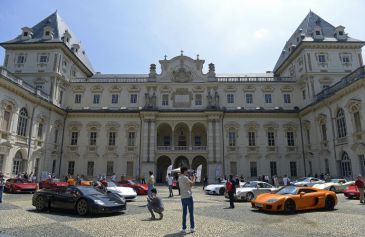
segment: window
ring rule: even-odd
[[[349,158],[348,154],[345,152],[343,152],[342,157],[340,162],[341,174],[342,177],[352,177],[352,173],[351,160]]]
[[[337,132],[338,138],[341,138],[346,136],[347,134],[346,123],[345,119],[345,115],[343,109],[339,109],[336,116]]]
[[[255,132],[251,132],[253,131],[249,132],[248,131],[249,145],[250,146],[255,146],[256,145],[255,142]]]
[[[93,104],[99,104],[100,102],[100,94],[94,94],[93,99]]]
[[[272,103],[272,95],[270,94],[265,94],[265,103]]]
[[[42,139],[43,131],[43,125],[44,124],[40,123],[38,125],[37,137],[38,139]]]
[[[325,173],[328,174],[330,173],[329,164],[329,160],[327,159],[324,160],[325,164]]]
[[[253,177],[257,177],[257,162],[250,162],[250,176]]]
[[[97,133],[95,132],[90,132],[90,136],[89,145],[96,145],[96,141]]]
[[[236,133],[233,131],[229,131],[229,146],[236,146]]]
[[[23,36],[26,37],[28,36],[28,32],[23,32]]]
[[[115,142],[116,132],[112,131],[114,132],[109,132],[109,146],[114,146],[115,144]]]
[[[68,164],[68,174],[73,175],[74,175],[75,163],[75,161],[69,161]]]
[[[114,162],[112,161],[107,161],[107,166],[106,175],[108,176],[112,176],[114,172]]]
[[[202,145],[201,140],[201,136],[195,136],[194,141],[194,145],[197,146],[201,146]]]
[[[71,135],[71,145],[77,145],[78,141],[78,132],[72,132]]]
[[[339,31],[339,35],[341,36],[345,33],[343,31]]]
[[[58,141],[58,136],[59,130],[57,129],[55,129],[54,138],[54,143],[57,143]]]
[[[162,106],[168,106],[169,98],[167,94],[163,94],[165,95],[162,95]]]
[[[50,34],[50,31],[46,31],[45,34],[47,36],[51,35]]]
[[[361,112],[357,111],[355,113],[354,111],[353,117],[354,115],[355,130],[357,132],[361,132],[362,130],[361,124],[360,113]]]
[[[246,99],[246,103],[248,104],[252,104],[253,102],[253,95],[251,94],[247,94],[245,95]]]
[[[44,55],[41,55],[39,59],[39,62],[42,63],[47,63],[48,59],[48,56]]]
[[[62,104],[63,96],[63,91],[61,91],[63,90],[59,91],[59,104]]]
[[[304,101],[306,98],[306,91],[304,90],[302,90],[302,97]]]
[[[291,102],[291,98],[290,94],[285,94],[283,95],[284,99],[284,104],[290,104]]]
[[[163,140],[164,144],[163,142],[164,146],[170,146],[170,136],[164,136]]]
[[[135,146],[135,132],[129,132],[128,135],[128,146]]]
[[[28,119],[28,114],[26,109],[24,108],[22,108],[19,113],[19,116],[17,130],[17,135],[22,136],[26,136],[27,125]]]
[[[275,146],[274,132],[272,131],[268,131],[267,135],[268,139],[268,146]]]
[[[5,158],[4,159],[5,155],[4,154],[0,154],[0,172],[3,172],[3,166]]]
[[[323,141],[327,141],[327,131],[326,124],[321,124],[322,138]]]
[[[195,97],[195,105],[202,105],[202,95],[200,94],[196,94]]]
[[[342,59],[342,63],[350,63],[350,57],[348,56],[343,56]]]
[[[296,162],[291,161],[290,164],[290,173],[291,177],[296,177],[297,175],[297,169]]]
[[[229,104],[233,104],[234,102],[234,95],[232,94],[227,94],[227,103]]]
[[[271,161],[270,164],[270,168],[271,176],[276,176],[277,174],[277,163],[275,161]]]
[[[25,56],[23,55],[19,55],[17,58],[17,64],[21,64],[25,63]]]
[[[130,97],[130,103],[133,104],[137,103],[137,97],[138,99],[137,94],[131,94]]]
[[[75,94],[75,104],[80,104],[81,102],[82,95],[80,94]]]
[[[326,62],[326,58],[325,55],[318,55],[318,61],[321,63],[325,63]]]
[[[43,90],[43,85],[41,85],[37,84],[36,86],[35,84],[35,89],[38,90]]]
[[[287,145],[290,146],[295,146],[294,139],[294,132],[292,131],[288,131],[287,134]]]
[[[89,161],[87,164],[87,176],[92,177],[94,174],[94,163],[93,161]]]
[[[112,94],[112,102],[110,103],[114,104],[117,104],[118,103],[119,95],[117,94]]]
[[[321,33],[321,32],[317,30],[316,32],[315,30],[315,32],[317,36],[322,34]]]
[[[14,174],[18,174],[21,169],[21,160],[14,160],[13,162],[13,166],[12,173]]]
[[[56,171],[56,164],[57,160],[53,160],[52,163],[52,173],[55,173]]]

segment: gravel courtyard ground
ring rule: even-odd
[[[158,187],[159,194],[163,199],[165,207],[164,220],[149,221],[150,216],[146,207],[146,196],[139,196],[136,201],[128,203],[126,212],[117,214],[92,217],[78,217],[74,212],[56,211],[37,213],[31,203],[32,194],[5,194],[4,201],[0,206],[0,236],[27,236],[31,237],[50,236],[148,236],[180,236],[181,224],[181,206],[180,197],[168,198],[167,187]],[[365,236],[365,205],[361,205],[358,200],[348,200],[339,194],[339,203],[333,212],[321,211],[302,212],[292,215],[262,213],[252,210],[249,203],[245,202],[236,203],[236,209],[224,209],[230,205],[222,196],[208,196],[201,191],[201,187],[194,187],[196,233],[187,235],[196,236],[262,236],[266,237],[273,236]]]

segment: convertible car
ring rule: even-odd
[[[5,192],[16,193],[24,192],[33,193],[37,190],[38,187],[36,183],[31,183],[24,179],[18,178],[11,178],[13,179],[8,179],[5,184],[4,190]]]
[[[66,187],[70,185],[66,182],[64,182],[59,179],[50,178],[39,182],[39,187],[40,189],[44,188],[49,189],[55,188]]]
[[[349,181],[345,179],[332,179],[327,182],[322,184],[316,184],[312,186],[315,188],[324,189],[329,190],[335,192],[343,192],[351,185],[355,183],[355,181]]]
[[[122,179],[118,184],[124,187],[129,187],[134,189],[138,195],[147,195],[148,189],[148,188],[147,184],[142,184],[137,181],[133,179]]]
[[[301,178],[296,180],[292,182],[291,181],[291,185],[298,186],[303,186],[307,187],[308,186],[312,186],[316,184],[321,184],[325,183],[325,181],[314,177],[303,177],[305,178]]]
[[[360,198],[360,193],[356,185],[354,184],[350,185],[344,192],[344,196],[345,196],[350,199],[355,199]]]
[[[258,195],[256,199],[251,202],[252,207],[257,209],[267,211],[278,212],[283,211],[289,213],[293,213],[298,210],[323,209],[329,210],[333,210],[337,202],[337,198],[336,193],[330,191],[318,189],[310,187],[303,187],[287,186],[279,191],[275,194],[268,193]]]
[[[128,201],[130,200],[134,200],[137,198],[137,194],[133,188],[128,187],[118,186],[113,182],[110,181],[106,183],[105,188],[107,191],[115,193],[123,197]]]
[[[43,189],[38,191],[34,193],[32,200],[32,204],[36,209],[38,211],[43,211],[50,208],[74,210],[81,216],[88,214],[121,212],[120,211],[126,210],[126,202],[124,198],[117,195],[113,193],[104,193],[93,188],[89,186],[70,186],[62,188],[54,189]]]
[[[236,201],[241,200],[250,201],[255,198],[258,194],[265,193],[270,193],[275,192],[279,190],[279,188],[277,188],[268,183],[260,181],[251,181],[247,182],[239,188],[236,189],[236,194],[235,192],[234,198]],[[229,198],[228,194],[225,194],[225,198]]]
[[[226,180],[224,180],[220,182],[222,183],[217,184],[213,184],[207,185],[204,189],[205,193],[207,194],[214,195],[223,195],[225,194],[226,184]],[[242,182],[241,181],[239,186],[242,187],[245,183]]]

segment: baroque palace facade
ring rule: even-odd
[[[272,73],[225,75],[216,73],[214,64],[210,63],[208,72],[203,72],[204,60],[180,55],[170,59],[165,58],[159,61],[162,73],[157,73],[155,64],[150,64],[149,74],[107,74],[95,73],[80,42],[56,11],[33,27],[23,27],[20,35],[14,39],[0,44],[5,50],[4,65],[0,69],[0,170],[7,176],[14,176],[18,173],[47,171],[62,176],[66,174],[83,174],[89,177],[114,173],[131,177],[143,177],[150,170],[155,171],[159,182],[164,179],[167,167],[171,164],[175,167],[186,165],[195,169],[198,165],[203,164],[203,175],[207,175],[210,181],[225,174],[236,174],[255,179],[259,175],[282,176],[286,174],[293,177],[326,173],[336,176],[352,177],[365,172],[365,74],[361,51],[364,42],[347,36],[343,26],[334,27],[313,12],[308,14],[286,43]]]

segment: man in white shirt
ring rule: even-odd
[[[287,176],[286,174],[283,178],[283,182],[284,186],[288,186],[290,182],[290,180]]]
[[[111,177],[111,181],[116,182],[116,174],[114,172],[113,175]]]
[[[179,177],[180,192],[183,211],[182,222],[182,231],[181,231],[184,235],[186,232],[186,223],[187,209],[189,210],[190,222],[190,229],[191,233],[195,232],[194,213],[194,205],[191,188],[195,183],[196,178],[197,177],[193,176],[191,181],[187,175],[188,175],[188,171],[187,167],[182,167],[181,169],[181,173]]]
[[[169,189],[169,197],[173,197],[173,193],[172,189],[173,179],[172,175],[169,173],[168,174],[167,181]]]

